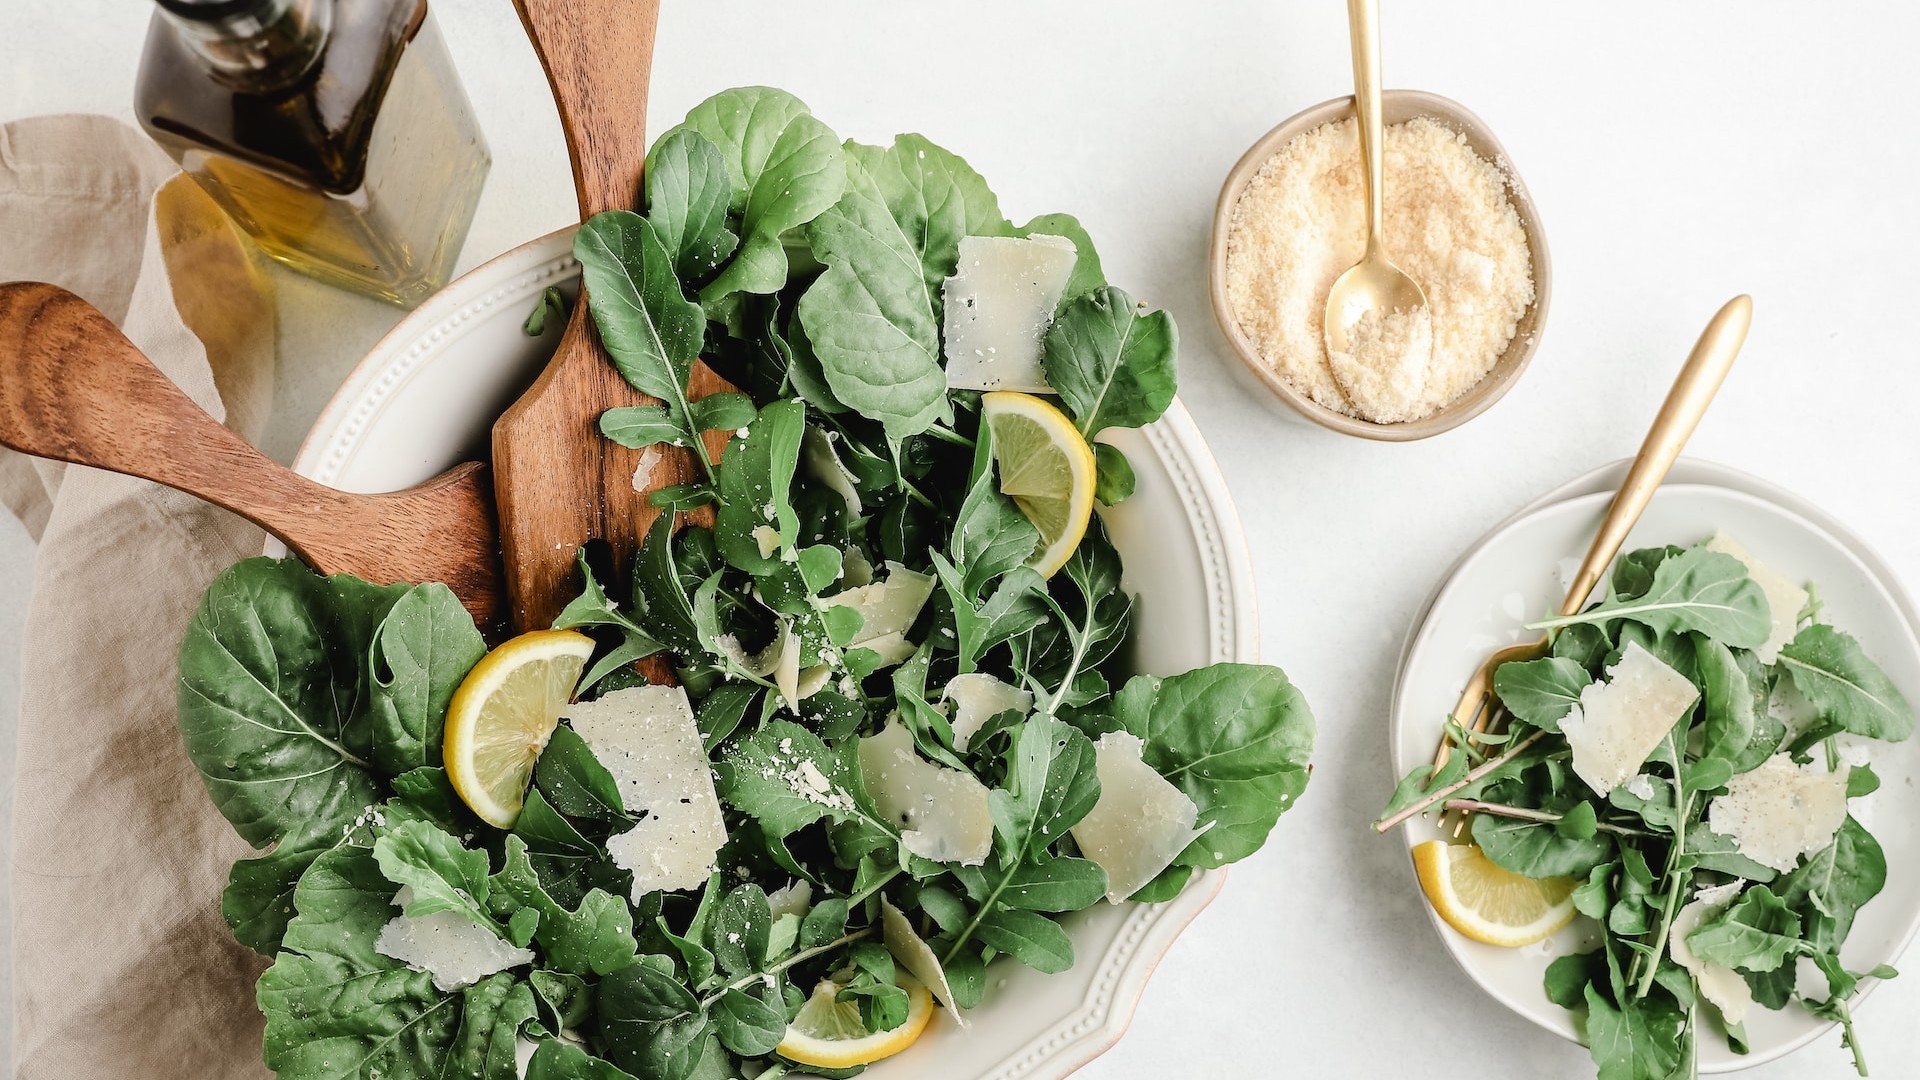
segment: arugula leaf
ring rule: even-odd
[[[549,320],[553,320],[557,326],[565,323],[567,312],[567,304],[564,296],[557,287],[548,286],[542,293],[535,306],[523,323],[523,333],[530,337],[539,337],[545,333]]]
[[[264,1063],[286,1080],[307,1080],[372,1074],[422,1079],[440,1076],[461,1019],[460,998],[437,992],[428,973],[409,969],[373,950],[379,931],[391,917],[393,888],[368,848],[342,844],[320,856],[304,874],[294,893],[295,916],[287,925],[283,950],[259,980],[255,997],[266,1020]]]
[[[1738,899],[1719,915],[1709,919],[1687,936],[1687,945],[1700,960],[1756,972],[1768,972],[1779,968],[1787,957],[1802,950],[1800,918],[1766,885],[1754,885],[1743,891]]]
[[[1878,842],[1855,818],[1848,817],[1829,846],[1807,857],[1804,863],[1780,880],[1780,898],[1806,920],[1806,940],[1818,951],[1837,952],[1849,935],[1856,913],[1883,890],[1887,876],[1886,856]]]
[[[668,138],[684,129],[699,133],[715,146],[725,164],[731,187],[729,209],[740,217],[740,246],[731,263],[701,291],[701,301],[711,312],[736,292],[763,294],[777,292],[787,281],[790,266],[781,238],[787,231],[807,224],[839,199],[846,186],[848,165],[834,132],[810,114],[804,103],[785,91],[764,87],[745,87],[723,91],[698,104]]]
[[[1000,907],[991,912],[979,922],[974,932],[980,941],[997,950],[1011,955],[1026,965],[1044,973],[1056,973],[1071,967],[1074,957],[1072,942],[1066,932],[1056,921],[1036,912]]]
[[[1213,826],[1183,852],[1176,862],[1205,869],[1246,857],[1260,846],[1280,816],[1306,787],[1314,721],[1303,697],[1278,668],[1258,665],[1218,664],[1159,680],[1144,735],[1143,758],[1190,797],[1199,809],[1196,827]]]
[[[1890,741],[1903,741],[1914,732],[1913,710],[1885,673],[1867,657],[1854,638],[1827,625],[1815,623],[1801,630],[1792,642],[1782,648],[1779,661],[1798,690],[1818,709],[1822,718],[1853,734]]]
[[[1744,565],[1735,558],[1703,548],[1690,548],[1657,564],[1648,591],[1634,598],[1611,598],[1580,613],[1530,624],[1527,629],[1544,630],[1573,625],[1627,619],[1645,626],[1662,636],[1692,631],[1702,633],[1731,647],[1752,649],[1765,642],[1772,631],[1766,595],[1748,575]]]
[[[939,360],[938,289],[924,277],[923,265],[934,258],[891,212],[885,195],[866,168],[854,162],[848,168],[846,193],[807,227],[814,254],[829,268],[801,296],[796,311],[834,397],[864,416],[881,422],[889,439],[897,441],[921,432],[951,413]]]
[[[593,753],[583,738],[563,723],[556,727],[535,765],[534,782],[552,808],[567,816],[630,825],[634,819],[622,805],[617,784],[611,774]]]
[[[507,837],[503,869],[489,879],[489,892],[495,899],[497,913],[510,907],[539,913],[532,940],[540,946],[547,965],[553,970],[577,976],[600,976],[619,969],[634,961],[637,950],[631,913],[625,900],[597,888],[589,890],[574,911],[555,901],[543,888],[529,856],[527,844],[518,836]]]
[[[1009,498],[998,490],[991,465],[991,431],[983,425],[976,447],[974,472],[964,500],[954,520],[951,542],[952,561],[962,575],[961,594],[968,602],[979,597],[983,589],[997,579],[1028,563],[1039,543],[1039,531]]]
[[[721,1044],[736,1054],[750,1058],[771,1055],[786,1036],[787,1018],[784,1008],[766,999],[773,993],[762,985],[757,993],[730,987],[724,991],[716,1003],[713,1015],[713,1028]]]
[[[1006,786],[991,790],[988,802],[1001,861],[1011,868],[1038,855],[1084,818],[1098,800],[1099,786],[1094,748],[1085,735],[1063,722],[1044,715],[1034,715],[1014,731],[1008,753]],[[1015,878],[1011,873],[1001,889],[1009,887]]]
[[[1556,826],[1480,813],[1471,819],[1473,839],[1489,860],[1506,870],[1532,878],[1571,877],[1582,878],[1614,858],[1614,842],[1609,835],[1590,833],[1584,837],[1570,836]]]
[[[602,978],[596,990],[596,1008],[607,1053],[613,1063],[637,1076],[676,1080],[689,1076],[700,1062],[709,1028],[708,1018],[698,999],[672,974],[672,964],[663,957],[645,957]]]
[[[1013,231],[1016,236],[1029,237],[1036,235],[1064,236],[1073,242],[1076,250],[1076,263],[1062,296],[1062,305],[1107,284],[1102,265],[1091,238],[1076,217],[1065,213],[1039,215]]]
[[[1132,496],[1137,484],[1136,476],[1125,454],[1116,447],[1104,442],[1092,443],[1096,462],[1096,481],[1095,498],[1104,506],[1116,506]]]
[[[1171,316],[1162,310],[1143,315],[1125,291],[1108,286],[1066,302],[1047,331],[1043,351],[1043,369],[1047,382],[1060,396],[1080,433],[1090,438],[1107,427],[1141,427],[1159,418],[1175,397],[1177,333]]]
[[[408,822],[388,830],[373,846],[374,859],[388,880],[412,891],[403,913],[410,916],[422,916],[441,911],[454,911],[485,927],[499,929],[484,908],[489,894],[488,858],[485,852],[465,849],[455,838],[428,822]]]
[[[1011,231],[987,182],[960,157],[917,134],[901,134],[888,149],[848,142],[847,152],[872,179],[889,212],[916,249],[936,317],[940,313],[944,282],[955,273],[960,238],[970,235],[1005,235]]]
[[[647,217],[672,259],[677,275],[684,281],[701,281],[718,268],[739,244],[727,221],[732,192],[727,163],[716,145],[696,130],[681,126],[657,141],[648,153],[644,171]]]
[[[791,489],[805,427],[805,404],[794,399],[769,403],[748,428],[748,435],[729,442],[719,473],[721,503],[713,534],[721,552],[729,563],[756,576],[764,576],[782,565],[779,553],[763,555],[753,530],[768,526],[778,532],[783,550],[798,543],[799,521],[791,503]]]
[[[633,1076],[609,1063],[594,1057],[576,1045],[557,1038],[550,1038],[540,1042],[528,1064],[525,1080],[636,1080]]]
[[[747,883],[730,890],[714,908],[706,929],[706,945],[721,969],[734,976],[745,975],[759,970],[766,961],[773,919],[766,894],[758,885]]]
[[[1598,1080],[1669,1080],[1679,1068],[1686,1016],[1665,1001],[1647,998],[1616,1005],[1591,984],[1583,991],[1588,1010],[1586,1033],[1592,1057],[1598,1067]]]
[[[486,652],[485,642],[473,620],[449,588],[436,582],[410,589],[396,601],[376,630],[372,644],[371,695],[372,756],[377,769],[390,775],[440,763],[441,730],[451,696],[470,669]]]
[[[845,777],[851,766],[808,729],[789,721],[773,721],[745,739],[738,741],[715,762],[716,790],[723,801],[757,819],[770,836],[783,837],[828,815],[840,821],[859,814]]]
[[[704,337],[705,319],[700,306],[685,298],[673,268],[672,257],[648,221],[630,211],[618,210],[597,214],[583,223],[574,241],[574,252],[581,265],[587,299],[604,345],[625,379],[636,389],[661,401],[675,422],[685,426],[688,415],[687,383]],[[686,438],[691,446],[694,433],[687,429]]]
[[[1512,715],[1534,727],[1557,732],[1559,721],[1580,702],[1580,693],[1595,680],[1587,669],[1575,661],[1559,657],[1546,657],[1539,660],[1503,663],[1495,671],[1494,690]]]

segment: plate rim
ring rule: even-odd
[[[1909,651],[1920,656],[1920,619],[1899,577],[1868,544],[1835,518],[1792,493],[1738,470],[1697,459],[1680,459],[1658,491],[1711,490],[1786,516],[1856,563],[1906,631]],[[1618,480],[1633,459],[1619,459],[1583,473],[1523,505],[1469,544],[1440,577],[1412,618],[1402,645],[1390,701],[1387,735],[1389,759],[1396,759],[1404,725],[1401,697],[1415,653],[1425,642],[1432,612],[1450,593],[1462,569],[1489,546],[1534,518],[1570,505],[1611,496]],[[1483,980],[1473,969],[1431,905],[1421,905],[1454,965],[1481,991],[1519,1017],[1570,1042],[1584,1045],[1570,1023],[1562,1026],[1530,1011],[1537,1002],[1529,1000],[1525,1007]],[[1838,1021],[1828,1021],[1763,1053],[1754,1053],[1698,1070],[1704,1075],[1736,1073],[1784,1058],[1838,1029]],[[1920,935],[1920,904],[1909,911],[1889,962],[1900,962]],[[1397,830],[1410,849],[1418,840],[1418,819],[1411,819]],[[1883,980],[1870,980],[1853,1000],[1864,1004]],[[1401,775],[1403,762],[1393,760],[1395,776]]]
[[[376,421],[391,393],[486,309],[531,290],[569,282],[578,276],[571,243],[577,224],[529,240],[474,267],[406,314],[355,364],[315,418],[291,462],[294,472],[331,484],[366,427]],[[1049,1030],[1007,1051],[980,1080],[1058,1080],[1108,1052],[1126,1032],[1157,966],[1180,935],[1219,894],[1228,873],[1222,868],[1198,873],[1178,898],[1160,905],[1138,905],[1126,915],[1079,1006]],[[1140,432],[1176,479],[1187,521],[1214,589],[1212,655],[1218,660],[1257,664],[1261,658],[1257,590],[1247,538],[1219,463],[1178,396],[1162,417]],[[285,552],[269,538],[267,554]]]

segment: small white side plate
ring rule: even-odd
[[[1457,699],[1466,678],[1491,650],[1528,637],[1521,626],[1557,608],[1565,592],[1564,576],[1584,553],[1611,499],[1611,487],[1578,495],[1579,481],[1495,528],[1455,565],[1410,637],[1394,694],[1389,739],[1397,776],[1432,758],[1442,719]],[[1856,637],[1911,701],[1920,701],[1920,644],[1898,585],[1860,554],[1864,547],[1765,497],[1712,484],[1668,484],[1659,491],[1626,544],[1626,550],[1662,543],[1690,544],[1721,530],[1736,536],[1762,560],[1793,579],[1816,582],[1827,620]],[[1872,762],[1884,785],[1874,795],[1853,801],[1852,812],[1881,841],[1888,863],[1887,888],[1860,914],[1842,956],[1851,970],[1898,961],[1920,924],[1920,739],[1878,746]],[[1584,918],[1539,946],[1514,950],[1481,945],[1463,937],[1429,911],[1436,930],[1466,974],[1502,1004],[1549,1030],[1578,1041],[1574,1015],[1549,1002],[1542,991],[1542,976],[1552,957],[1591,948],[1598,928]],[[1739,1057],[1713,1037],[1701,1041],[1701,1072],[1730,1072],[1771,1061],[1820,1037],[1834,1026],[1792,1006],[1783,1012],[1757,1011],[1746,1024],[1752,1052]],[[1441,835],[1431,819],[1421,819],[1402,829],[1409,846]]]

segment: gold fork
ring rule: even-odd
[[[1707,325],[1670,390],[1602,522],[1561,606],[1560,616],[1577,615],[1617,554],[1707,409],[1743,344],[1751,321],[1751,299],[1742,294],[1727,302]],[[1550,655],[1551,634],[1494,651],[1471,676],[1451,717],[1470,735],[1498,733],[1505,713],[1493,692],[1494,673],[1503,664],[1537,659]],[[1471,775],[1447,791],[1375,824],[1382,833],[1439,801],[1478,777]],[[1464,810],[1447,810],[1441,818],[1442,831],[1450,838],[1459,838],[1470,815]],[[1443,734],[1433,765],[1436,770],[1445,764],[1455,747],[1451,736]]]

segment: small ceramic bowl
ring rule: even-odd
[[[1218,325],[1252,375],[1286,405],[1306,419],[1337,432],[1383,441],[1413,441],[1446,432],[1487,410],[1506,393],[1529,363],[1544,327],[1551,293],[1551,272],[1546,240],[1535,206],[1511,160],[1485,123],[1464,107],[1444,97],[1419,91],[1385,90],[1382,96],[1382,120],[1387,126],[1426,116],[1463,135],[1475,152],[1501,169],[1508,179],[1508,195],[1529,241],[1535,297],[1516,325],[1515,336],[1488,374],[1465,394],[1432,415],[1416,421],[1380,425],[1326,408],[1289,384],[1263,361],[1257,347],[1242,331],[1234,315],[1227,290],[1226,257],[1229,222],[1242,192],[1267,159],[1297,136],[1321,126],[1350,117],[1354,113],[1352,97],[1334,98],[1298,113],[1269,131],[1240,158],[1225,180],[1215,213],[1209,253],[1211,302]]]

